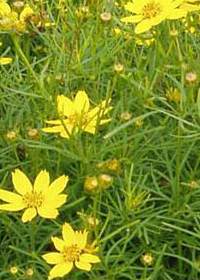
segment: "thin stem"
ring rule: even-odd
[[[37,84],[39,89],[40,89],[42,93],[45,93],[45,90],[43,84],[38,78],[35,72],[29,62],[22,50],[19,44],[18,38],[15,34],[11,34],[11,37],[15,47],[15,49],[17,53],[26,66],[29,72],[31,73],[35,80]]]

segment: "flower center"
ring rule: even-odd
[[[157,16],[162,10],[162,6],[157,1],[157,3],[154,1],[152,1],[150,2],[145,5],[144,6],[142,10],[142,14],[143,18],[148,19],[150,19]]]
[[[88,118],[87,114],[84,114],[80,115],[76,113],[77,114],[70,115],[68,119],[70,123],[74,126],[78,125],[83,126],[87,124],[88,122]]]
[[[64,247],[63,252],[62,250],[62,255],[65,262],[73,262],[78,260],[82,251],[82,250],[77,247],[77,245],[72,245],[68,247]]]
[[[31,192],[33,193],[28,193],[23,196],[23,200],[26,205],[27,208],[38,207],[40,207],[42,204],[44,199],[42,193],[41,193]]]

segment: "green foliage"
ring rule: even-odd
[[[90,272],[74,270],[63,279],[115,280],[136,279],[145,280],[196,280],[200,278],[200,155],[199,151],[200,130],[199,78],[193,83],[188,83],[185,78],[186,73],[193,72],[199,77],[199,59],[200,55],[199,32],[189,33],[181,21],[167,21],[155,27],[148,35],[155,40],[148,46],[144,41],[139,46],[131,24],[123,26],[119,20],[123,11],[111,1],[63,1],[53,0],[44,2],[30,1],[30,5],[36,9],[38,18],[42,21],[42,8],[55,26],[40,28],[31,23],[30,32],[22,35],[4,33],[0,34],[2,43],[2,56],[10,56],[14,59],[12,64],[1,66],[0,101],[0,188],[12,190],[11,173],[15,168],[19,168],[33,180],[42,168],[50,172],[52,180],[63,174],[69,175],[69,182],[67,187],[68,201],[60,210],[60,215],[55,221],[39,218],[27,224],[21,223],[21,213],[1,212],[0,225],[0,279],[46,279],[50,268],[40,256],[46,252],[51,251],[51,237],[60,235],[61,225],[67,221],[77,229],[89,229],[91,242],[96,238],[101,263],[94,266]],[[97,134],[79,133],[68,140],[58,136],[44,133],[41,128],[45,127],[45,120],[57,119],[56,98],[61,93],[72,99],[78,90],[86,90],[94,107],[103,99],[111,97],[113,109],[109,114],[112,120],[98,129]],[[115,158],[120,162],[120,172],[105,171],[113,178],[113,185],[97,194],[90,194],[84,190],[84,183],[87,176],[99,175],[102,171],[97,168],[97,163]],[[168,91],[174,87],[180,92],[181,101],[170,101],[167,97]],[[152,253],[154,260],[152,264],[148,266],[141,261],[141,257],[147,253]],[[76,17],[80,5],[89,7],[89,16]],[[102,22],[100,15],[105,11],[112,13],[112,19],[108,22]],[[100,224],[91,229],[87,217],[96,217]],[[130,36],[128,40],[122,34],[116,35],[113,29],[119,27]],[[14,264],[20,268],[18,274],[12,276],[9,270]],[[31,127],[38,130],[37,138],[31,138],[28,134]],[[118,63],[125,67],[121,73],[117,73],[112,66]],[[193,21],[187,20],[198,31],[199,27],[196,13]],[[120,115],[125,112],[133,114],[130,120],[124,121]],[[10,140],[6,136],[9,131],[16,131],[16,137]],[[25,270],[30,267],[34,270],[33,276],[25,276]],[[171,36],[170,31],[175,29],[179,32],[177,37]],[[146,35],[140,35],[140,39],[144,39]]]

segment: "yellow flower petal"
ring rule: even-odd
[[[61,120],[52,120],[48,121],[49,120],[45,121],[47,124],[58,125],[62,125],[62,124]]]
[[[34,13],[34,12],[28,4],[27,4],[23,10],[22,11],[20,15],[20,19],[21,21],[25,21],[30,17],[35,14]]]
[[[76,267],[82,270],[90,271],[91,269],[91,264],[86,262],[78,261],[75,262]]]
[[[136,23],[142,20],[142,16],[140,15],[136,15],[134,16],[129,16],[121,18],[121,21],[125,23]]]
[[[84,112],[88,112],[90,106],[89,101],[88,95],[87,95],[85,91],[78,91],[78,93],[77,93],[74,101],[74,105],[76,112],[80,114],[80,115],[84,113]]]
[[[49,278],[50,280],[56,277],[62,277],[67,274],[71,271],[73,267],[73,263],[71,262],[63,262],[63,263],[55,265],[50,271],[49,276],[48,280]]]
[[[2,65],[6,65],[12,63],[13,59],[10,57],[4,57],[0,58],[0,64]]]
[[[63,175],[59,177],[50,184],[49,188],[49,192],[53,193],[52,194],[52,196],[55,195],[60,194],[65,188],[68,182],[68,178],[69,180],[68,176],[64,175]]]
[[[71,226],[67,223],[65,223],[62,228],[62,234],[65,244],[65,246],[70,246],[74,244],[76,240],[75,239],[75,235],[74,231]]]
[[[65,116],[69,117],[69,116],[74,114],[75,112],[74,104],[70,99],[63,95],[59,95],[57,98],[57,103],[58,113]]]
[[[37,176],[34,183],[34,191],[38,192],[42,192],[49,186],[50,180],[49,174],[46,170],[42,170]]]
[[[89,125],[85,127],[84,130],[85,131],[89,133],[94,134],[96,133],[96,127],[98,126],[95,125],[91,126],[93,125]]]
[[[135,13],[139,13],[141,9],[141,1],[138,2],[140,3],[134,2],[135,3],[131,2],[127,2],[126,6],[125,4],[124,7],[125,9],[131,12]]]
[[[46,218],[55,219],[59,214],[58,210],[54,208],[50,205],[45,205],[46,204],[42,205],[43,206],[37,208],[38,212],[38,213],[41,217]]]
[[[9,5],[5,2],[0,2],[0,16],[5,16],[11,12],[11,9]]]
[[[51,207],[56,208],[58,208],[66,202],[67,196],[67,195],[62,194],[54,196],[55,197],[52,197],[52,193],[49,191],[45,193],[45,197],[46,196],[44,200],[44,204],[51,205]]]
[[[136,34],[140,34],[144,32],[149,30],[153,25],[153,22],[148,19],[146,19],[142,21],[136,26],[135,31]]]
[[[12,192],[4,190],[1,190],[0,188],[0,199],[1,199],[7,202],[13,203],[17,203],[21,204],[19,203],[23,204],[23,200],[21,196]]]
[[[25,206],[23,204],[19,203],[12,203],[8,204],[4,204],[0,205],[0,210],[14,211],[18,211],[24,209]]]
[[[79,231],[76,231],[75,234],[75,238],[77,245],[80,249],[84,249],[86,245],[87,241],[88,232],[85,230],[83,232]]]
[[[61,263],[63,260],[62,255],[60,253],[54,252],[50,252],[52,253],[49,253],[42,255],[42,257],[46,262],[50,264],[54,264]]]
[[[42,128],[42,132],[43,131],[47,133],[58,133],[63,131],[64,130],[63,125],[58,125],[60,126],[55,126],[46,128]]]
[[[51,238],[53,243],[54,243],[55,248],[59,251],[62,251],[65,244],[63,240],[57,237],[53,237]]]
[[[62,131],[60,134],[61,137],[66,138],[68,139],[70,136],[70,134],[65,131]]]
[[[32,190],[32,185],[30,181],[24,173],[18,169],[17,169],[13,172],[12,173],[12,179],[14,186],[15,190],[22,195],[27,194],[25,193],[30,193]]]
[[[186,11],[185,11],[182,9],[175,9],[171,11],[171,14],[170,11],[167,17],[169,19],[178,19],[182,17],[185,17],[186,15]]]
[[[37,212],[35,208],[28,208],[28,210],[27,208],[23,214],[22,218],[22,222],[24,222],[24,223],[28,221],[31,221],[37,214]]]
[[[96,263],[97,263],[101,262],[100,258],[98,256],[86,253],[85,253],[81,255],[79,259],[80,259],[81,262]]]

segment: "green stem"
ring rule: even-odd
[[[11,34],[11,37],[17,53],[26,66],[29,72],[31,73],[35,80],[37,84],[39,89],[40,89],[42,93],[45,93],[45,90],[43,84],[38,78],[35,72],[29,62],[22,50],[19,44],[18,38],[15,34]]]
[[[175,180],[174,197],[174,199],[175,205],[177,209],[179,208],[180,200],[180,191],[181,193],[180,186],[180,170],[181,152],[181,147],[182,143],[181,136],[181,127],[179,122],[178,121],[178,126],[177,143],[177,151],[176,164],[176,168],[175,175],[176,173]]]

